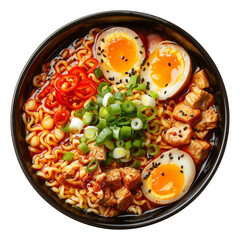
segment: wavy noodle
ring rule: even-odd
[[[37,175],[44,179],[47,187],[57,194],[69,204],[81,209],[86,209],[90,213],[100,214],[104,216],[112,217],[118,214],[118,210],[112,207],[105,207],[98,203],[93,203],[89,197],[86,190],[79,187],[72,187],[63,182],[63,169],[67,168],[72,162],[62,160],[63,153],[70,150],[74,155],[72,160],[79,160],[81,157],[76,149],[80,141],[74,138],[72,134],[66,134],[61,138],[54,130],[58,128],[49,129],[44,129],[42,123],[46,118],[53,117],[54,111],[45,107],[42,101],[41,101],[34,92],[30,99],[36,100],[36,108],[33,102],[24,107],[24,111],[22,117],[25,128],[26,135],[25,140],[29,145],[29,150],[32,156],[32,168],[37,171]],[[91,61],[84,63],[85,60],[93,56],[92,48],[97,33],[102,30],[98,28],[93,28],[88,35],[83,38],[79,39],[72,44],[70,48],[63,49],[59,55],[51,61],[42,65],[42,73],[37,75],[33,79],[33,87],[40,88],[49,84],[54,86],[55,82],[59,75],[69,71],[73,66],[92,67]],[[175,103],[172,99],[166,104],[156,101],[156,116],[153,120],[158,126],[158,130],[151,134],[146,131],[145,145],[147,146],[152,143],[156,143],[162,151],[173,148],[164,142],[162,136],[165,131],[172,126],[172,113]],[[138,188],[133,196],[132,203],[127,211],[139,215],[147,209],[153,209],[148,200],[144,199],[142,191]],[[139,101],[144,93],[143,91],[134,89],[132,96],[127,96],[126,99],[130,100],[139,99]],[[125,93],[127,90],[125,84],[112,85],[113,92],[120,92]],[[150,161],[145,157],[136,157],[141,163],[142,168]],[[97,83],[101,82],[93,73],[89,73],[87,77]],[[85,101],[84,107],[91,101],[97,102],[96,95]],[[70,112],[70,120],[75,117],[75,109]],[[57,110],[64,109],[64,106],[59,106]],[[117,167],[117,163],[113,163],[112,167]]]

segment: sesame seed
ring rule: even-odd
[[[147,66],[151,65],[149,64],[151,63],[147,62]]]
[[[184,156],[184,154],[182,154],[181,157],[182,159]]]
[[[153,167],[151,167],[148,169],[153,170]]]
[[[194,117],[194,115],[190,115],[190,117]]]
[[[102,64],[104,62],[102,58],[101,61]]]
[[[99,45],[98,50],[101,51],[101,47]]]
[[[174,158],[172,157],[168,158],[171,160]]]
[[[161,175],[164,176],[165,175],[164,172],[161,172]]]
[[[149,194],[151,191],[151,189],[149,189],[148,192]]]
[[[181,130],[179,130],[179,133],[181,133]]]
[[[140,37],[136,36],[135,39],[138,39]]]
[[[183,128],[184,131],[187,130],[187,126]]]
[[[141,54],[144,52],[140,51],[138,52]]]
[[[122,83],[122,79],[120,79],[119,82]]]
[[[181,169],[183,169],[183,165],[181,165]]]
[[[116,82],[117,85],[121,83],[120,82]]]
[[[171,63],[168,63],[168,66],[171,66]]]
[[[184,111],[180,110],[178,111],[181,113]]]
[[[183,137],[180,133],[179,136],[179,137]]]
[[[128,79],[125,79],[125,82],[128,83]]]
[[[104,55],[103,53],[103,57],[106,57],[105,53]]]
[[[123,60],[126,61],[128,61],[128,59]]]
[[[169,153],[169,157],[173,156],[172,155],[172,153]]]
[[[147,69],[144,67],[143,70],[144,71]]]
[[[128,72],[125,72],[125,74],[128,74]]]
[[[106,70],[107,73],[109,73],[109,70]]]
[[[141,181],[140,185],[142,186],[143,184]]]
[[[104,38],[102,38],[101,41],[104,42],[105,42]]]
[[[178,160],[180,160],[181,156],[178,156]]]
[[[166,92],[168,91],[164,91],[164,94],[168,93]]]
[[[169,85],[167,84],[164,86],[167,87]]]
[[[162,158],[164,157],[164,154],[163,154],[159,157]]]
[[[185,114],[182,110],[182,116],[186,115]]]
[[[122,56],[121,58],[123,61],[124,57],[124,56]]]
[[[104,49],[102,49],[101,52],[102,54],[104,51]]]
[[[98,52],[97,55],[101,55],[102,54]]]
[[[180,170],[181,173],[184,173],[182,172],[184,171]]]

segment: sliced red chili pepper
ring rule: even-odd
[[[73,74],[69,74],[67,75],[63,75],[59,78],[57,80],[55,84],[56,88],[60,91],[66,93],[68,93],[74,90],[77,86],[79,82],[79,76]]]
[[[67,107],[70,109],[77,109],[82,108],[85,101],[76,96],[72,93],[71,93],[69,94],[68,95],[66,99],[67,105]]]
[[[48,85],[38,94],[37,98],[38,96],[38,99],[42,100],[43,99],[49,94],[54,87],[53,85]]]
[[[46,107],[51,109],[55,107],[55,105],[56,107],[58,103],[56,99],[55,89],[53,89],[47,96],[45,100],[45,105]]]
[[[97,68],[98,64],[98,60],[97,59],[92,57],[93,58],[89,58],[85,60],[83,64],[89,68],[90,67],[90,69],[87,70],[87,74],[91,73]],[[91,67],[89,66],[90,63],[95,64]]]
[[[91,85],[86,83],[84,84],[79,84],[77,88],[74,91],[74,95],[80,98],[81,99],[87,99],[96,94],[96,88],[95,88]]]
[[[67,95],[61,92],[56,89],[55,88],[56,99],[58,103],[62,105],[66,105],[66,101]]]
[[[86,79],[82,81],[81,80],[80,84],[89,84],[97,90],[97,83],[95,82],[91,79]]]
[[[70,74],[74,74],[79,76],[80,77],[80,81],[86,79],[87,77],[87,73],[85,69],[81,67],[73,67],[69,72]]]
[[[55,111],[54,117],[54,121],[56,125],[62,125],[66,123],[68,121],[69,117],[69,112],[66,110],[60,110],[56,112]]]

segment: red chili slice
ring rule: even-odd
[[[97,83],[95,82],[91,79],[86,79],[82,81],[81,80],[80,84],[89,84],[97,90]]]
[[[68,72],[71,74],[77,75],[79,76],[81,80],[79,81],[86,79],[87,77],[87,73],[85,69],[81,67],[74,67]]]
[[[76,88],[78,84],[80,79],[79,80],[79,76],[73,74],[69,74],[67,75],[63,75],[59,78],[57,80],[55,84],[56,88],[60,91],[66,93],[68,93],[72,91]]]
[[[72,93],[71,93],[69,94],[68,95],[66,99],[67,105],[67,107],[70,109],[77,109],[82,108],[85,101],[76,96]]]
[[[43,99],[49,94],[54,87],[53,85],[48,85],[37,95],[38,99],[42,100]]]
[[[98,60],[97,59],[92,57],[93,58],[89,58],[87,59],[82,63],[88,68],[89,68],[89,64],[92,63],[94,64],[91,68],[87,70],[87,74],[91,73],[97,68],[98,64]]]
[[[58,103],[56,99],[56,93],[54,88],[48,95],[45,100],[45,106],[50,109],[55,108],[53,107],[57,106]]]
[[[68,121],[69,117],[69,112],[66,110],[60,110],[56,112],[55,111],[54,117],[54,121],[56,125],[62,125],[66,123]]]
[[[66,101],[67,95],[61,92],[56,89],[55,88],[56,99],[58,103],[62,105],[66,105]]]
[[[80,98],[81,99],[85,99],[83,100],[87,99],[96,94],[96,88],[95,88],[91,85],[86,83],[84,84],[79,84],[78,86],[74,91],[74,95]]]

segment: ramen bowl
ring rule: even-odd
[[[23,70],[17,83],[13,98],[11,114],[11,126],[13,143],[19,163],[25,175],[33,187],[39,194],[46,201],[59,211],[68,216],[80,222],[93,226],[112,229],[123,229],[140,227],[159,222],[175,214],[184,208],[189,204],[203,191],[214,175],[220,163],[223,156],[227,141],[229,125],[229,113],[228,100],[223,81],[217,68],[212,59],[200,44],[190,35],[182,29],[171,23],[161,18],[143,13],[127,11],[109,11],[90,15],[76,20],[62,27],[46,39],[36,50],[30,58]],[[196,178],[191,188],[181,199],[176,202],[147,211],[141,215],[123,214],[110,218],[76,209],[72,207],[46,186],[44,181],[36,176],[36,171],[31,167],[32,161],[25,138],[24,124],[21,115],[24,103],[26,102],[32,89],[32,80],[35,75],[38,74],[42,64],[53,57],[77,38],[85,36],[89,30],[95,27],[105,28],[109,26],[122,26],[132,28],[150,29],[154,32],[163,34],[185,48],[189,54],[208,75],[215,101],[214,103],[217,109],[219,117],[218,127],[215,133],[214,140],[214,146]]]

